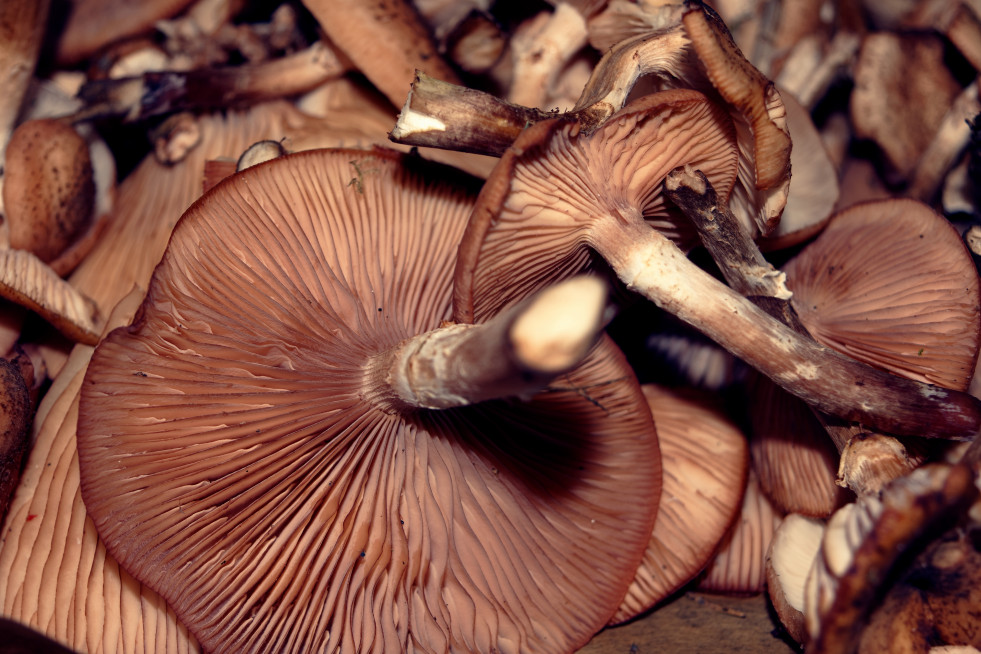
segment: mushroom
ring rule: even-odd
[[[855,87],[850,96],[850,111],[855,137],[873,140],[878,145],[885,157],[893,177],[900,181],[906,180],[938,128],[961,88],[943,61],[943,44],[940,37],[934,34],[897,34],[888,32],[866,34],[860,48],[854,70]]]
[[[29,446],[29,434],[33,413],[32,403],[27,382],[18,365],[4,358],[0,358],[0,393],[2,397],[0,404],[0,526],[4,522],[12,495],[19,479],[24,459]]]
[[[4,92],[0,100],[0,161],[2,161],[8,140],[18,118],[22,102],[34,72],[42,41],[50,4],[49,0],[6,0],[0,7],[0,88]]]
[[[96,52],[101,48],[115,41],[150,31],[156,21],[174,16],[191,4],[193,0],[151,0],[135,3],[124,0],[114,0],[107,2],[100,0],[75,0],[67,13],[57,46],[57,60],[64,65],[76,63]]]
[[[660,503],[647,551],[627,594],[611,622],[620,623],[635,617],[663,600],[695,577],[708,563],[742,506],[742,497],[748,471],[747,445],[743,434],[707,395],[645,384],[642,388],[654,418],[660,448],[663,479]]]
[[[95,197],[96,193],[93,168],[89,153],[89,146],[71,125],[54,119],[41,119],[22,122],[13,133],[7,149],[2,191],[11,248],[32,252],[45,263],[53,262],[94,224]]]
[[[444,62],[424,22],[408,0],[387,0],[382,3],[365,3],[358,0],[305,0],[304,5],[314,16],[328,37],[381,92],[397,107],[402,103],[418,68],[443,81],[458,82],[458,77],[449,65]]]
[[[527,309],[474,326],[440,324],[449,317],[453,256],[474,199],[443,170],[425,173],[390,153],[336,150],[292,154],[245,170],[215,187],[186,213],[175,230],[135,324],[103,339],[88,369],[78,415],[82,496],[109,552],[132,574],[163,595],[206,649],[213,651],[340,649],[366,651],[435,650],[565,652],[583,644],[616,610],[649,539],[661,480],[655,434],[638,385],[623,356],[604,338],[576,371],[561,372],[583,352],[580,344],[553,364],[552,338],[526,351],[557,328],[568,334],[567,318],[541,309],[549,291]],[[587,344],[602,321],[603,301],[589,281],[572,292],[590,300],[589,330],[574,329]],[[547,391],[526,400],[494,400],[467,408],[427,409],[517,393],[528,394],[545,382]],[[481,341],[495,334],[513,349],[510,354]],[[514,365],[537,360],[544,377]],[[562,293],[557,304],[576,314],[576,306]],[[478,375],[502,381],[496,390],[478,381]]]
[[[750,468],[745,491],[739,512],[720,543],[713,557],[697,581],[697,588],[703,591],[728,594],[756,594],[764,591],[766,580],[765,559],[774,534],[782,522],[783,516],[760,490],[756,474]]]
[[[723,199],[732,178],[733,138],[723,111],[695,91],[673,90],[644,96],[625,107],[590,134],[582,134],[578,124],[561,118],[540,122],[525,131],[498,163],[483,190],[460,246],[454,289],[455,319],[464,323],[490,315],[541,286],[576,273],[589,265],[592,249],[602,257],[625,284],[700,331],[804,401],[843,419],[861,421],[885,432],[967,438],[981,425],[981,407],[976,398],[874,370],[800,335],[692,263],[673,242],[643,218],[658,217],[661,179],[681,163],[701,171]],[[686,225],[680,220],[667,224],[677,231]]]
[[[834,215],[820,236],[783,267],[793,294],[791,301],[803,325],[816,340],[860,360],[898,375],[952,389],[967,390],[972,375],[981,338],[981,285],[972,259],[954,226],[926,205],[906,198],[860,203]]]
[[[863,630],[884,592],[906,562],[926,545],[932,534],[945,531],[958,521],[977,496],[978,489],[974,483],[974,475],[966,465],[931,464],[917,469],[907,476],[899,478],[884,489],[881,500],[867,495],[837,511],[828,522],[819,552],[808,575],[805,588],[805,617],[810,641],[808,652],[855,652],[864,636]],[[881,643],[865,651],[881,651]]]
[[[805,644],[808,639],[804,620],[805,602],[805,587],[808,573],[818,553],[825,528],[823,521],[793,513],[786,515],[774,533],[765,562],[767,591],[775,611],[790,636],[798,643]]]

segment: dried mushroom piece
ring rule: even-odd
[[[453,257],[474,198],[449,180],[439,184],[395,156],[354,151],[319,151],[289,155],[246,170],[220,184],[183,215],[136,322],[104,338],[89,366],[79,412],[79,454],[83,497],[108,549],[125,568],[163,595],[207,650],[494,651],[567,652],[583,644],[608,621],[627,588],[650,536],[660,483],[656,437],[636,379],[610,340],[602,339],[585,363],[527,401],[500,400],[440,411],[412,408],[398,361],[423,374],[441,360],[400,357],[407,348],[424,347],[434,333],[472,332],[489,324],[439,327],[449,316]]]
[[[742,506],[742,498],[748,472],[748,455],[745,437],[738,428],[707,395],[645,384],[642,388],[654,418],[660,448],[663,479],[660,503],[649,545],[626,596],[610,623],[624,622],[653,607],[690,581],[707,565]]]

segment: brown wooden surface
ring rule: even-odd
[[[759,654],[792,654],[799,651],[780,628],[769,610],[764,596],[747,597],[729,597],[697,593],[685,593],[651,613],[632,622],[602,631],[577,654],[728,654],[740,652]]]

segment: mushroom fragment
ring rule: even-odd
[[[527,401],[501,400],[439,411],[414,408],[400,388],[400,353],[445,332],[469,332],[492,325],[438,327],[449,316],[453,257],[474,198],[458,185],[437,183],[395,155],[337,150],[293,154],[247,169],[217,186],[187,212],[175,230],[136,323],[103,339],[88,369],[79,414],[79,452],[83,497],[107,548],[127,570],[163,595],[208,651],[340,649],[366,651],[434,650],[564,652],[580,646],[609,619],[622,597],[649,539],[660,483],[656,438],[639,389],[622,355],[604,338],[580,368],[555,378],[544,392]]]

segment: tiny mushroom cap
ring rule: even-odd
[[[977,270],[966,247],[951,223],[923,203],[908,199],[891,199],[857,204],[836,214],[821,235],[785,266],[788,286],[793,292],[792,303],[805,327],[817,341],[859,360],[901,376],[952,389],[967,390],[978,353],[981,324],[981,297]]]
[[[523,401],[505,399],[438,411],[421,408],[401,391],[403,370],[425,375],[468,362],[436,357],[422,361],[403,354],[450,333],[477,333],[498,323],[440,326],[450,314],[452,261],[474,198],[444,170],[438,184],[420,162],[381,152],[335,150],[294,153],[248,169],[224,181],[191,207],[177,226],[136,322],[104,338],[89,367],[79,407],[79,457],[83,497],[108,550],[129,572],[164,596],[207,651],[483,651],[568,652],[582,645],[609,620],[625,592],[649,539],[661,485],[654,423],[624,356],[604,337],[580,367],[554,378],[547,391]]]
[[[660,447],[663,476],[661,499],[650,542],[642,562],[621,606],[610,622],[617,623],[631,619],[664,599],[696,576],[708,563],[741,507],[748,469],[748,452],[745,438],[738,428],[710,400],[708,395],[645,384],[642,388],[654,417]]]

